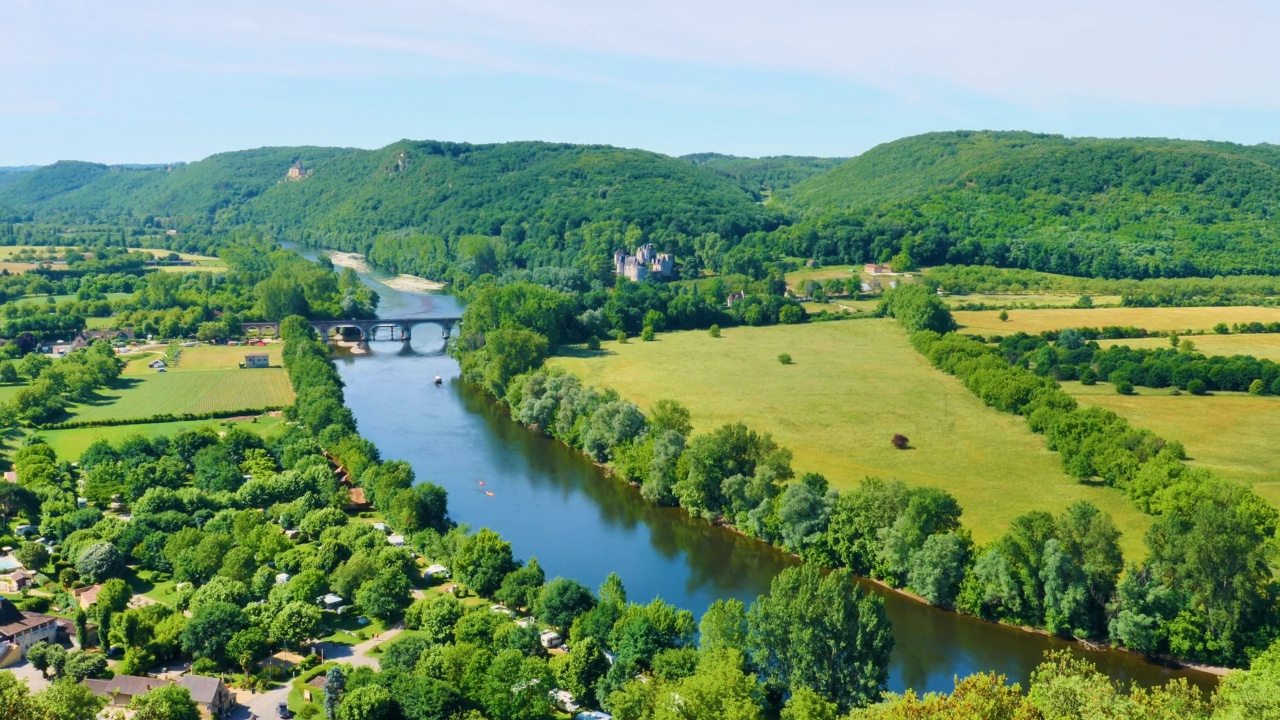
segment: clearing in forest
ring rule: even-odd
[[[1008,310],[1008,321],[999,320],[1000,311],[958,311],[953,313],[962,333],[989,335],[1010,335],[1020,331],[1035,334],[1043,331],[1077,327],[1132,326],[1155,332],[1208,330],[1218,323],[1263,322],[1280,322],[1280,307],[1229,306],[1225,307],[1174,307]]]
[[[956,379],[931,367],[910,345],[904,331],[891,319],[861,319],[787,326],[727,328],[717,340],[704,331],[659,334],[655,342],[605,343],[601,352],[554,358],[549,362],[576,373],[589,385],[612,388],[646,409],[661,399],[673,398],[688,406],[699,433],[736,420],[771,434],[783,446],[793,450],[797,472],[821,471],[837,489],[850,489],[866,476],[895,477],[912,484],[943,487],[955,495],[964,508],[965,522],[980,542],[1001,535],[1013,518],[1032,509],[1059,513],[1073,501],[1087,499],[1111,514],[1125,534],[1123,542],[1127,557],[1139,557],[1148,519],[1130,506],[1118,490],[1080,484],[1062,472],[1058,456],[1046,449],[1042,438],[1028,431],[1022,418],[987,408]],[[898,451],[889,444],[895,432],[908,436],[912,449]],[[782,366],[777,356],[790,353],[795,364]]]

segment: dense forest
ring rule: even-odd
[[[783,253],[843,262],[886,261],[903,252],[915,264],[984,264],[1104,278],[1172,277],[1272,273],[1280,268],[1275,213],[1280,204],[1280,147],[1151,139],[1091,139],[1018,133],[954,132],[917,136],[882,145],[831,171],[798,184],[776,201],[800,221],[777,234]]]
[[[776,192],[784,190],[802,181],[831,169],[845,162],[848,158],[825,158],[806,156],[774,156],[755,158],[726,155],[715,153],[698,153],[681,156],[681,159],[728,177],[738,182],[741,188],[756,200],[763,201]]]
[[[1280,273],[1280,232],[1273,218],[1280,203],[1280,147],[1152,139],[1091,139],[1025,133],[968,131],[926,134],[884,144],[850,160],[786,156],[747,158],[705,153],[674,158],[650,152],[601,146],[523,142],[484,145],[405,140],[377,150],[305,147],[269,148],[220,154],[192,164],[161,167],[111,166],[68,161],[30,171],[6,173],[0,181],[0,219],[18,223],[117,224],[175,229],[187,238],[250,230],[279,239],[367,253],[384,268],[442,279],[545,266],[578,266],[592,274],[609,272],[612,251],[649,242],[675,255],[682,277],[719,267],[734,252],[776,261],[786,257],[833,262],[897,261],[910,265],[987,265],[1101,278],[1161,278]]]

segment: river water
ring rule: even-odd
[[[517,558],[537,557],[549,578],[563,574],[595,588],[611,571],[621,575],[631,600],[643,602],[658,596],[699,616],[716,599],[733,597],[748,604],[768,589],[771,578],[797,561],[772,547],[691,518],[679,509],[651,507],[628,485],[607,476],[577,453],[512,421],[495,401],[460,380],[457,363],[444,354],[440,327],[419,325],[408,350],[398,341],[371,341],[368,354],[339,356],[338,367],[345,384],[346,401],[357,419],[361,433],[379,447],[384,458],[410,461],[419,479],[434,482],[448,489],[450,513],[455,521],[492,528],[513,544]],[[1128,653],[1086,651],[1060,640],[931,608],[867,583],[867,589],[884,597],[896,642],[891,661],[890,690],[950,691],[955,676],[994,670],[1025,686],[1031,671],[1049,649],[1072,647],[1113,677],[1149,685],[1182,676],[1207,690],[1217,684],[1213,675],[1158,666]],[[379,283],[377,271],[361,278],[381,295],[379,313],[386,318],[460,315],[460,304],[452,295],[399,292]],[[315,252],[296,248],[314,260]]]

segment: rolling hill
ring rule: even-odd
[[[530,238],[557,235],[591,222],[613,220],[636,224],[649,235],[717,233],[729,238],[778,225],[777,212],[760,207],[729,178],[656,153],[611,147],[527,142],[481,145],[459,143],[402,141],[378,150],[303,147],[262,149],[225,153],[182,166],[150,169],[130,169],[78,162],[61,162],[26,173],[0,192],[0,204],[27,218],[66,221],[115,221],[160,216],[168,226],[203,230],[253,225],[274,231],[280,238],[344,245],[369,241],[377,233],[405,229],[442,236],[520,234]],[[303,177],[289,182],[285,173],[299,163]]]
[[[844,261],[887,260],[904,250],[915,263],[991,264],[1090,276],[1131,277],[1272,273],[1280,270],[1280,146],[1151,139],[1095,139],[1008,132],[950,132],[916,136],[881,145],[825,173],[810,178],[777,195],[773,203],[800,221],[783,232],[788,253]]]

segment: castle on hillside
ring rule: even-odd
[[[288,171],[286,177],[286,181],[289,182],[300,181],[310,176],[312,171],[309,169],[304,169],[301,161],[297,161]]]
[[[624,276],[633,281],[643,281],[651,275],[661,278],[670,277],[674,271],[674,259],[671,253],[657,253],[652,244],[646,243],[637,249],[635,255],[628,255],[621,248],[614,253],[615,273]]]

